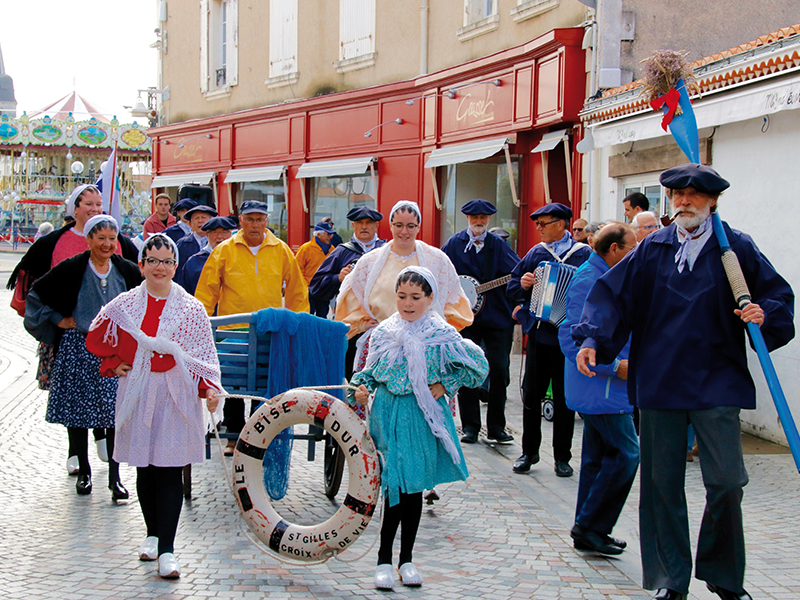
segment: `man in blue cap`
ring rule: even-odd
[[[530,314],[531,291],[535,282],[534,271],[539,264],[546,261],[564,263],[575,266],[581,266],[591,256],[591,249],[588,245],[574,241],[568,230],[573,211],[561,203],[547,204],[529,215],[536,225],[542,241],[531,249],[513,271],[507,292],[510,298],[522,307],[515,313],[528,336],[526,365],[523,387],[523,426],[522,453],[512,466],[515,473],[525,473],[540,460],[539,451],[542,439],[541,426],[541,403],[552,383],[554,411],[553,422],[553,442],[556,476],[569,478],[574,472],[569,463],[572,457],[571,448],[574,426],[574,412],[567,407],[564,392],[564,356],[559,346],[557,328],[548,322],[535,321]]]
[[[315,225],[312,239],[300,246],[296,254],[297,263],[308,286],[310,281],[332,249],[333,228],[329,223],[323,220]],[[310,314],[326,319],[329,311],[329,303],[322,301],[318,302],[313,296],[309,296]]]
[[[216,216],[204,223],[201,228],[206,234],[207,245],[187,259],[181,261],[176,273],[174,281],[180,285],[193,296],[203,268],[211,253],[218,245],[232,236],[232,230],[238,229],[238,222],[234,216],[222,217]]]
[[[188,198],[184,198],[176,203],[172,208],[172,212],[177,219],[177,223],[166,228],[163,233],[169,237],[177,244],[179,240],[191,232],[191,228],[188,221],[184,218],[187,211],[197,206],[197,202]]]
[[[479,345],[484,345],[489,363],[489,383],[486,423],[487,437],[491,440],[500,443],[509,443],[514,439],[505,429],[506,421],[505,416],[506,390],[510,382],[510,356],[515,321],[512,315],[513,305],[506,295],[504,284],[483,293],[481,309],[475,315],[473,324],[463,329],[461,335]],[[505,241],[487,231],[490,220],[497,210],[495,206],[483,199],[474,199],[464,204],[461,210],[468,222],[468,227],[450,237],[442,249],[450,259],[459,275],[469,277],[481,284],[493,282],[510,274],[519,262],[519,258]],[[461,441],[465,443],[477,443],[481,422],[479,388],[461,388],[458,393],[459,409],[463,432]]]
[[[368,206],[359,206],[351,209],[345,217],[352,223],[353,235],[349,241],[341,244],[332,250],[315,273],[309,284],[309,297],[317,303],[329,304],[331,300],[337,296],[344,277],[349,274],[355,264],[362,255],[383,245],[387,240],[377,238],[379,223],[383,218],[383,214]],[[352,375],[352,371],[356,348],[357,336],[350,340],[347,356],[345,362],[346,375],[349,379]]]
[[[694,575],[724,600],[750,600],[744,588],[745,552],[741,502],[748,478],[743,460],[739,414],[741,409],[755,409],[755,387],[748,369],[745,341],[745,321],[759,325],[769,351],[787,344],[794,336],[792,289],[763,255],[749,236],[722,224],[733,251],[737,256],[754,302],[739,311],[722,265],[720,245],[713,232],[711,213],[716,210],[718,197],[730,184],[708,166],[688,163],[665,171],[659,179],[670,196],[675,222],[643,239],[637,248],[599,279],[589,293],[579,323],[570,330],[579,350],[576,360],[579,371],[591,377],[591,367],[612,362],[631,335],[628,397],[640,410],[641,478],[640,507],[640,533],[644,588],[657,590],[658,600],[686,600],[692,573],[692,558],[684,484],[688,424],[694,427],[701,458],[700,462],[706,493],[706,506],[698,538]]]
[[[191,232],[182,238],[177,242],[177,246],[179,255],[179,260],[185,260],[192,256],[204,248],[207,244],[206,231],[201,227],[212,218],[219,216],[216,210],[206,205],[199,204],[186,212],[182,218],[190,223]]]

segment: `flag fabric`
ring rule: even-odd
[[[103,207],[103,212],[113,217],[121,228],[123,223],[121,215],[120,193],[118,183],[117,147],[115,142],[114,148],[104,167],[97,184],[98,188],[101,190]]]

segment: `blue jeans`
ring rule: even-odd
[[[584,426],[580,476],[575,522],[585,529],[606,535],[610,534],[619,517],[635,477],[639,462],[639,446],[632,415],[633,414],[594,415],[582,414]]]

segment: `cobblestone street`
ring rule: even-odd
[[[467,482],[438,487],[442,500],[424,510],[414,558],[426,583],[419,589],[405,588],[398,582],[393,593],[378,592],[372,585],[377,547],[354,562],[332,560],[322,565],[297,566],[280,563],[270,552],[254,547],[245,535],[214,444],[211,460],[193,466],[193,498],[184,504],[174,551],[184,571],[180,580],[166,581],[157,576],[157,563],[139,561],[135,552],[146,535],[135,492],[135,470],[122,464],[122,480],[131,493],[131,501],[114,505],[105,484],[107,467],[90,451],[95,491],[87,497],[75,494],[75,478],[66,475],[67,439],[65,428],[44,422],[47,395],[35,386],[36,342],[23,330],[22,321],[8,305],[12,294],[3,287],[0,296],[0,464],[0,506],[5,522],[0,545],[2,598],[34,600],[44,599],[219,598],[371,598],[614,599],[651,597],[642,589],[638,543],[638,480],[613,535],[626,539],[630,547],[617,559],[574,550],[569,537],[577,489],[582,421],[576,422],[572,479],[555,477],[550,439],[552,428],[545,422],[541,463],[525,475],[513,475],[510,464],[520,451],[521,403],[518,389],[519,357],[514,357],[507,418],[516,443],[497,448],[485,442],[463,447],[471,477]],[[789,454],[763,442],[744,457],[751,481],[745,490],[744,509],[748,564],[745,586],[755,599],[800,599],[800,478]],[[333,503],[324,496],[321,444],[315,462],[306,461],[304,442],[295,444],[289,495],[275,506],[289,522],[319,522],[333,513],[345,496],[347,472],[339,495]],[[687,465],[687,492],[693,537],[698,528],[705,498],[698,459]],[[378,511],[363,537],[341,558],[348,561],[365,553],[378,534],[380,515]],[[0,278],[4,284],[19,255],[0,251]],[[715,599],[700,581],[692,581],[691,599]]]

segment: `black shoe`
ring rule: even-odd
[[[607,555],[618,555],[622,553],[623,549],[605,540],[606,536],[587,530],[576,523],[570,532],[570,535],[574,541],[574,544],[577,549],[583,549],[590,550]]]
[[[125,487],[120,483],[122,482],[117,481],[112,485],[108,486],[112,493],[112,501],[127,500],[129,497],[129,493]]]
[[[562,477],[571,477],[574,472],[573,468],[570,466],[568,462],[556,461],[555,467],[554,469],[557,476]]]
[[[516,473],[524,473],[529,471],[531,466],[539,462],[540,458],[538,454],[532,455],[522,454],[514,463],[512,470]]]
[[[682,594],[673,590],[665,588],[663,588],[658,590],[658,591],[654,597],[654,600],[687,600],[687,594]]]
[[[467,431],[461,438],[461,442],[467,444],[475,444],[478,440],[478,436],[477,432]]]
[[[80,475],[76,484],[76,491],[78,495],[89,495],[92,491],[92,483],[90,475]]]
[[[740,594],[725,589],[710,583],[706,583],[707,588],[724,600],[752,600],[752,597],[745,590]]]
[[[601,538],[603,538],[606,542],[619,548],[624,549],[627,547],[627,541],[619,539],[606,535],[600,534]],[[578,541],[575,541],[574,546],[576,549],[583,550],[590,550],[591,548]]]
[[[494,433],[489,434],[488,438],[492,441],[503,444],[512,442],[515,438],[513,436],[504,430]]]

